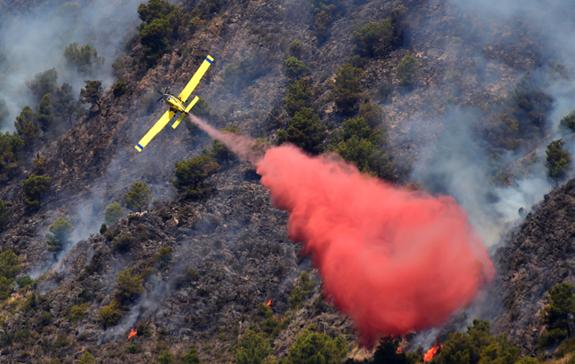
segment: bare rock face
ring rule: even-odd
[[[512,234],[507,245],[499,249],[496,255],[496,263],[498,267],[498,279],[494,288],[502,304],[496,323],[497,330],[509,333],[515,341],[529,351],[533,350],[536,344],[536,339],[542,328],[541,311],[545,303],[545,293],[556,284],[563,282],[575,283],[575,178],[547,195],[542,203],[527,216],[524,223]]]

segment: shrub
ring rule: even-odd
[[[99,319],[102,326],[106,328],[116,325],[121,320],[122,316],[122,312],[118,303],[115,299],[109,304],[102,307],[99,311]]]
[[[548,176],[554,180],[558,181],[564,178],[571,163],[571,157],[569,153],[564,149],[564,142],[561,140],[555,140],[548,145],[546,151],[546,164],[548,171]]]
[[[410,54],[406,54],[401,60],[398,65],[397,72],[397,77],[398,75],[400,85],[406,87],[412,87],[415,83],[416,79],[417,63],[416,59]]]
[[[291,291],[288,299],[290,308],[296,308],[300,306],[306,300],[312,295],[315,285],[315,284],[308,272],[302,272],[299,277],[297,281]]]
[[[39,175],[32,175],[25,179],[22,183],[23,190],[24,196],[24,202],[27,208],[31,210],[37,209],[40,207],[42,200],[50,188],[51,178],[47,176]]]
[[[293,39],[288,46],[288,51],[290,55],[297,58],[301,58],[304,52],[304,47],[302,42],[298,39]]]
[[[134,273],[131,269],[124,269],[118,273],[117,280],[117,288],[115,296],[118,302],[122,304],[128,304],[133,302],[140,296],[144,289],[143,284],[143,277]]]
[[[575,111],[573,111],[561,119],[560,124],[562,127],[570,130],[574,132],[575,132]]]
[[[304,330],[297,338],[290,348],[288,354],[286,364],[304,364],[327,363],[341,363],[345,357],[347,350],[347,345],[341,337],[335,339],[325,334]]]
[[[120,204],[116,201],[114,201],[106,206],[104,220],[105,224],[109,226],[116,224],[121,218],[123,214],[122,208]]]
[[[156,262],[158,265],[158,269],[162,270],[166,269],[170,263],[172,259],[173,248],[169,247],[163,246],[165,247],[161,247],[156,255]]]
[[[355,51],[359,56],[372,58],[377,57],[382,57],[386,56],[400,43],[401,39],[400,34],[391,18],[387,18],[382,21],[372,21],[365,24],[358,28],[354,33],[354,40],[356,47]]]
[[[80,94],[80,101],[85,104],[89,104],[92,111],[101,110],[101,105],[100,101],[102,97],[103,93],[103,89],[101,81],[93,80],[85,80],[85,86],[81,89]]]
[[[204,196],[209,189],[205,184],[205,180],[219,169],[219,165],[213,156],[206,153],[183,161],[177,162],[175,168],[175,176],[176,178],[174,184],[178,191],[187,198],[198,198]]]
[[[78,363],[81,364],[96,364],[97,362],[95,357],[89,351],[85,351],[80,358]]]
[[[0,301],[2,301],[10,297],[14,287],[13,286],[13,280],[6,278],[8,277],[0,276]]]
[[[81,45],[77,43],[72,43],[66,47],[64,51],[64,56],[67,66],[75,69],[79,73],[84,76],[91,75],[104,63],[104,59],[99,56],[95,48],[88,44],[84,45]]]
[[[272,349],[271,344],[267,338],[262,334],[249,330],[240,338],[236,352],[236,364],[262,364],[265,358],[272,354]]]
[[[312,108],[313,94],[311,81],[307,79],[301,79],[290,83],[287,89],[286,95],[284,98],[284,103],[286,110],[290,116],[293,116],[295,113],[304,108]]]
[[[112,240],[112,245],[114,250],[120,252],[120,253],[124,253],[130,250],[135,242],[135,239],[128,233],[123,232],[119,234]]]
[[[305,151],[311,154],[319,154],[322,150],[322,144],[326,136],[326,128],[322,123],[318,114],[310,108],[302,108],[301,110],[297,111],[290,121],[289,121],[286,129],[279,132],[278,137],[280,143],[286,142],[291,143],[301,148]]]
[[[293,56],[290,56],[284,60],[284,67],[286,75],[290,78],[295,79],[299,78],[309,73],[309,69],[306,64],[299,59]]]
[[[82,304],[78,304],[71,306],[69,314],[69,317],[70,321],[75,322],[80,320],[84,318],[86,314],[89,307],[89,303],[80,303]]]
[[[27,144],[30,144],[36,140],[40,135],[41,130],[39,126],[37,121],[37,117],[33,110],[29,107],[25,106],[20,113],[16,118],[15,126],[17,134],[21,140]]]
[[[158,364],[170,364],[174,363],[174,358],[172,354],[167,350],[164,350],[160,352],[158,356]]]
[[[150,202],[151,196],[151,190],[145,182],[141,181],[136,181],[138,182],[133,183],[125,195],[124,199],[126,207],[132,211],[141,211],[145,210],[148,206]]]
[[[58,75],[56,69],[51,69],[44,72],[35,75],[34,79],[27,84],[29,88],[38,101],[45,95],[49,94],[55,91],[57,87],[57,81]]]
[[[16,279],[16,283],[18,286],[18,288],[23,288],[33,286],[31,287],[35,286],[35,282],[31,277],[26,275],[27,276],[21,276],[17,278]]]
[[[59,217],[51,224],[49,228],[49,232],[47,236],[48,240],[48,248],[50,251],[57,252],[61,251],[66,244],[68,244],[71,232],[72,232],[72,225],[69,220],[64,217]]]
[[[349,64],[345,64],[340,67],[336,74],[334,89],[333,91],[335,104],[338,112],[344,115],[351,115],[357,113],[359,107],[359,103],[362,95],[360,85],[360,70]]]
[[[0,275],[9,279],[14,279],[21,269],[18,258],[14,251],[10,249],[5,249],[0,252]]]
[[[200,363],[196,349],[192,347],[182,358],[181,362],[183,363],[181,364],[200,364]]]

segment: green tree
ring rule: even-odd
[[[4,125],[8,120],[9,116],[9,111],[6,103],[4,100],[0,99],[0,125]]]
[[[138,8],[138,13],[142,23],[139,28],[139,32],[140,42],[142,45],[144,53],[144,59],[149,66],[154,65],[160,57],[170,49],[172,40],[175,38],[176,32],[182,21],[181,15],[182,13],[179,8],[163,0],[149,0],[146,4],[141,4]]]
[[[38,114],[36,115],[36,119],[39,126],[44,132],[50,129],[54,126],[54,119],[52,103],[50,94],[47,94],[42,97],[38,107]]]
[[[400,85],[406,87],[410,87],[414,86],[416,79],[417,66],[417,62],[415,58],[410,54],[406,54],[401,60],[398,65],[397,70],[397,75],[399,79]]]
[[[0,231],[4,230],[4,228],[8,225],[11,214],[11,212],[9,206],[7,202],[3,200],[0,200]]]
[[[4,249],[0,251],[0,276],[5,277],[10,280],[14,279],[21,270],[21,265],[20,265],[18,257],[12,249]]]
[[[69,220],[65,217],[59,217],[50,225],[49,230],[47,237],[48,241],[47,242],[49,250],[54,252],[58,252],[62,250],[65,245],[69,243],[70,236],[72,231],[72,225]]]
[[[557,344],[563,340],[574,335],[575,333],[571,332],[570,328],[575,324],[575,290],[572,285],[565,283],[561,283],[556,285],[548,292],[546,300],[547,305],[544,311],[544,319],[546,326],[546,330],[540,338],[539,342],[541,346],[546,347]]]
[[[327,135],[325,126],[322,123],[318,114],[313,109],[305,107],[296,112],[289,122],[286,129],[279,132],[278,137],[280,143],[291,143],[301,148],[311,154],[318,154],[323,150],[322,146],[323,142]]]
[[[14,286],[13,281],[3,276],[0,276],[0,301],[6,300],[6,299],[10,297],[10,296],[13,291]]]
[[[201,155],[185,160],[176,163],[175,168],[175,178],[174,185],[183,196],[187,198],[199,198],[206,194],[209,190],[205,183],[206,179],[215,173],[220,167],[219,165],[212,155],[203,152]]]
[[[387,18],[382,21],[372,21],[365,24],[358,28],[354,33],[354,41],[356,48],[356,53],[361,56],[370,58],[387,56],[398,44],[401,39],[400,34],[394,25],[395,25],[391,18]]]
[[[562,127],[570,130],[574,132],[575,132],[575,111],[572,111],[572,112],[568,114],[564,117],[561,119],[560,124]],[[1,109],[1,104],[0,106],[0,111]],[[1,121],[1,116],[0,119]]]
[[[148,208],[151,198],[151,190],[145,182],[141,181],[136,181],[138,182],[133,183],[125,195],[124,200],[126,207],[132,211],[142,211]]]
[[[117,287],[115,296],[118,302],[123,305],[127,304],[132,303],[139,297],[144,290],[143,283],[143,278],[141,275],[135,274],[132,269],[127,268],[119,272],[117,278]]]
[[[89,351],[85,351],[82,355],[79,360],[79,364],[96,364],[97,362],[95,357]]]
[[[39,175],[32,175],[25,179],[22,183],[23,190],[24,196],[24,202],[27,208],[33,210],[39,208],[43,199],[50,188],[51,178],[47,176]]]
[[[17,153],[20,149],[24,143],[22,139],[16,134],[6,133],[0,133],[0,181],[4,181],[8,179],[11,175],[14,170],[18,167],[18,160]]]
[[[97,70],[104,63],[104,59],[98,55],[97,50],[89,44],[83,45],[76,43],[71,43],[64,49],[64,56],[67,66],[73,68],[82,75],[86,76],[93,75]]]
[[[29,106],[25,106],[20,113],[16,118],[15,128],[17,133],[21,140],[27,144],[31,144],[32,143],[39,138],[41,130],[38,124],[36,115],[33,110]]]
[[[103,306],[99,311],[99,318],[100,322],[104,328],[110,327],[116,325],[121,320],[122,316],[122,312],[120,308],[119,304],[116,300],[112,300],[110,304]]]
[[[249,330],[240,338],[236,351],[236,364],[262,364],[265,358],[272,354],[272,349],[270,341],[261,333],[259,333]]]
[[[101,108],[101,103],[100,101],[102,97],[103,93],[103,89],[101,81],[91,80],[85,82],[85,86],[81,89],[80,94],[80,101],[85,104],[89,104],[92,111],[99,111]]]
[[[333,93],[334,99],[338,112],[344,115],[352,115],[358,112],[360,100],[362,96],[361,92],[360,77],[361,70],[349,64],[345,64],[340,67],[336,74],[336,75]]]
[[[297,112],[305,108],[311,108],[313,100],[313,89],[310,79],[299,79],[288,84],[286,95],[284,98],[284,103],[286,110],[291,117]]]
[[[297,79],[309,73],[309,69],[305,63],[296,57],[290,56],[284,60],[284,69],[287,76],[288,77],[293,79]]]
[[[308,272],[302,272],[299,277],[291,291],[288,299],[290,308],[297,308],[303,304],[313,293],[316,284],[315,283]]]
[[[313,25],[318,41],[321,43],[325,42],[330,36],[330,28],[334,21],[343,14],[341,0],[313,0],[312,4],[313,6]]]
[[[116,201],[114,201],[106,206],[104,215],[104,220],[106,225],[113,225],[117,223],[122,217],[123,215],[122,206]]]
[[[52,93],[57,87],[57,81],[58,75],[56,69],[51,69],[44,72],[37,74],[32,81],[28,82],[28,86],[31,91],[38,101],[45,95]]]
[[[319,363],[332,364],[337,364],[342,362],[347,352],[347,345],[341,337],[333,338],[325,334],[308,330],[304,330],[297,338],[293,345],[290,347],[286,361],[287,364],[315,364]]]
[[[192,347],[182,358],[181,362],[183,363],[181,364],[200,364],[200,362],[196,349]]]
[[[558,181],[564,178],[571,163],[571,157],[569,153],[564,149],[564,142],[561,140],[555,140],[548,145],[546,151],[546,163],[548,171],[548,176],[554,180]]]

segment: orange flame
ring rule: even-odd
[[[435,356],[439,351],[441,349],[441,345],[439,344],[435,344],[424,353],[423,359],[424,363],[428,363],[432,361]]]
[[[272,299],[268,299],[264,304],[266,307],[271,308],[273,303]]]
[[[132,328],[129,333],[128,336],[128,340],[130,340],[137,336],[137,330],[134,328]]]

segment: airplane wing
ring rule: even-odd
[[[167,126],[175,114],[172,110],[167,110],[160,118],[148,131],[142,138],[135,146],[135,149],[140,153],[158,133]]]
[[[178,96],[180,100],[185,103],[199,83],[200,81],[214,61],[213,57],[208,54],[196,72]]]

